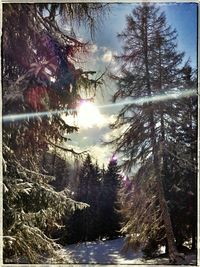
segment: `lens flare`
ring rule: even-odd
[[[53,115],[65,113],[69,113],[75,111],[75,110],[64,109],[62,110],[58,110],[50,111],[40,112],[26,113],[16,114],[12,114],[4,115],[2,118],[3,122],[19,121],[22,120],[32,119],[36,117],[41,117]]]
[[[117,157],[116,155],[113,155],[111,159],[112,162],[116,162],[118,158]]]
[[[101,108],[108,107],[130,105],[128,104],[142,105],[146,103],[153,102],[151,103],[161,102],[169,100],[174,100],[186,97],[197,96],[197,90],[193,89],[190,89],[186,90],[178,91],[171,92],[173,91],[165,92],[165,94],[161,94],[152,96],[147,96],[131,100],[121,102],[112,104],[105,105],[99,106],[97,107]]]
[[[169,100],[174,100],[186,97],[197,96],[197,90],[195,89],[182,90],[182,91],[176,89],[174,92],[170,91],[163,94],[151,96],[147,96],[127,101],[116,103],[104,105],[100,105],[96,107],[99,108],[113,108],[118,106],[122,106],[131,104],[140,105],[151,102],[152,103],[161,102]],[[18,121],[22,120],[31,119],[35,117],[40,117],[54,115],[58,114],[74,112],[76,109],[72,110],[66,109],[62,109],[64,110],[58,110],[42,112],[29,113],[17,114],[10,114],[2,116],[2,122]]]

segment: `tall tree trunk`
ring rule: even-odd
[[[157,188],[158,196],[160,207],[162,214],[164,224],[166,233],[166,237],[168,245],[168,249],[170,261],[172,263],[179,263],[179,256],[180,256],[177,251],[177,249],[175,245],[175,239],[172,226],[171,220],[167,204],[165,198],[164,190],[163,185],[161,178],[160,166],[159,165],[159,160],[157,156],[157,153],[155,153],[154,158],[154,169],[156,177],[156,184]]]
[[[152,104],[150,101],[149,106],[149,116],[150,122],[151,138],[153,154],[154,171],[156,176],[156,182],[159,202],[165,228],[166,233],[166,237],[168,244],[169,256],[171,264],[172,263],[179,263],[180,261],[180,257],[177,251],[175,244],[175,240],[172,225],[170,216],[167,204],[165,198],[164,190],[163,185],[161,178],[160,163],[158,155],[159,151],[158,146],[156,143],[156,135],[155,130],[154,113]],[[150,75],[149,68],[148,47],[148,43],[147,20],[147,16],[145,16],[144,19],[143,23],[144,45],[145,64],[146,76],[146,80],[148,96],[151,97],[152,93],[151,88]]]
[[[155,127],[155,125],[153,116],[153,112],[152,110],[151,119],[151,136],[153,151],[153,158],[154,170],[158,195],[159,203],[162,214],[165,229],[166,233],[166,237],[168,245],[169,256],[171,264],[172,263],[179,263],[181,259],[182,262],[182,257],[178,252],[175,243],[175,239],[172,225],[170,215],[165,197],[164,188],[162,181],[162,178],[160,165],[161,160],[159,159],[159,155],[162,156],[163,152],[159,150],[158,144],[156,144]]]

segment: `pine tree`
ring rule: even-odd
[[[117,159],[113,156],[108,165],[108,167],[103,176],[101,183],[102,183],[100,197],[99,195],[100,216],[99,221],[100,219],[100,229],[101,237],[106,237],[112,239],[118,236],[119,234],[120,227],[119,226],[120,221],[120,217],[117,210],[118,210],[118,191],[120,187],[120,181],[119,168],[117,164]]]
[[[57,191],[61,191],[65,189],[65,188],[69,188],[70,184],[70,172],[72,168],[72,166],[67,161],[66,154],[65,157],[64,157],[58,154],[58,153],[55,149],[53,153],[48,153],[44,154],[42,161],[42,165],[41,172],[42,170],[44,174],[47,174],[55,177],[55,180],[51,182],[51,184],[56,190]]]
[[[89,206],[84,210],[75,212],[74,216],[70,219],[70,223],[71,227],[69,231],[70,232],[68,238],[65,240],[68,242],[72,242],[89,241],[97,239],[99,237],[98,218],[99,218],[98,213],[99,212],[98,203],[100,188],[100,173],[99,168],[97,162],[95,165],[92,163],[91,156],[88,154],[80,170],[79,175],[79,183],[77,187],[77,191],[75,199],[80,202],[86,203]]]
[[[175,263],[181,260],[176,248],[174,241],[174,233],[163,185],[164,177],[167,177],[167,164],[170,164],[166,156],[166,152],[171,138],[176,138],[170,127],[171,120],[178,114],[175,111],[178,101],[155,102],[151,101],[151,97],[159,94],[166,95],[178,88],[181,90],[180,73],[180,66],[184,53],[177,53],[176,46],[177,32],[167,25],[165,15],[153,4],[145,4],[137,6],[127,18],[127,25],[124,31],[117,36],[124,41],[123,53],[115,58],[121,63],[121,72],[119,76],[112,75],[118,86],[118,90],[113,97],[114,101],[121,99],[126,99],[149,98],[149,102],[127,104],[119,113],[117,120],[111,127],[114,129],[127,126],[121,135],[111,142],[115,146],[117,151],[125,155],[125,159],[122,165],[127,171],[131,171],[134,164],[140,164],[142,166],[134,179],[132,206],[132,216],[126,219],[125,224],[121,231],[129,232],[128,242],[130,245],[139,244],[143,246],[149,237],[155,239],[164,240],[165,235],[168,243],[170,261]],[[138,216],[134,220],[135,212]],[[142,207],[139,206],[142,200]]]
[[[77,131],[77,128],[66,124],[61,115],[64,108],[66,116],[71,112],[75,113],[74,109],[80,98],[79,92],[80,84],[94,89],[99,83],[94,80],[90,79],[91,72],[76,69],[74,63],[85,50],[87,45],[77,40],[76,36],[66,33],[58,26],[57,15],[66,23],[70,24],[74,22],[81,23],[94,27],[94,13],[99,17],[105,6],[100,4],[95,5],[90,4],[3,4],[3,36],[2,40],[3,48],[2,58],[3,62],[3,88],[2,92],[3,100],[3,146],[4,174],[3,178],[4,188],[4,231],[4,263],[15,263],[24,258],[25,262],[33,263],[44,262],[44,256],[57,256],[57,262],[61,260],[57,254],[58,245],[51,239],[49,233],[61,226],[62,216],[71,213],[78,208],[81,209],[87,205],[71,200],[66,189],[57,193],[50,184],[55,177],[44,174],[41,169],[42,156],[52,147],[62,148],[61,144],[67,134]],[[65,152],[78,157],[80,155],[71,149],[64,148]],[[51,115],[51,111],[60,110],[57,114]],[[40,112],[44,112],[43,116],[40,116]],[[19,116],[14,119],[13,114]]]
[[[49,183],[55,178],[53,176],[45,175],[36,170],[30,170],[20,164],[13,151],[12,151],[6,146],[4,146],[4,157],[6,164],[6,168],[4,172],[4,196],[3,200],[4,216],[4,256],[5,262],[16,262],[21,257],[26,258],[31,262],[43,262],[45,259],[44,254],[48,253],[49,256],[53,256],[58,261],[67,261],[59,256],[58,249],[61,247],[50,238],[52,232],[62,226],[62,216],[77,209],[82,209],[86,205],[70,200],[68,192],[64,190],[57,193]],[[36,161],[34,166],[37,166]]]

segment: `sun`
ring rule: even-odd
[[[94,103],[87,101],[82,101],[79,106],[78,108],[78,112],[77,117],[78,126],[82,128],[91,128],[95,126],[99,126],[98,127],[102,126],[105,122],[105,120],[103,116],[100,112],[98,108]]]
[[[76,108],[77,114],[76,116],[71,115],[63,116],[63,118],[67,124],[72,125],[74,125],[80,128],[81,129],[87,129],[95,127],[100,128],[105,126],[108,125],[107,117],[103,114],[102,115],[98,107],[94,103],[84,100],[85,101],[81,101],[78,107]]]

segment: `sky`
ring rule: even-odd
[[[113,122],[119,108],[106,107],[106,105],[110,104],[112,96],[116,89],[115,85],[109,81],[107,81],[104,88],[99,90],[104,93],[104,98],[102,98],[100,92],[95,98],[94,105],[102,107],[93,110],[92,107],[86,107],[86,112],[83,108],[78,114],[82,114],[82,120],[79,116],[76,118],[67,118],[68,122],[75,124],[80,126],[79,133],[73,134],[72,133],[70,145],[78,151],[87,150],[91,153],[95,160],[97,159],[100,166],[103,164],[107,165],[115,150],[108,146],[102,145],[102,142],[111,140],[111,136],[115,136],[119,134],[119,130],[111,131],[108,124]],[[126,22],[126,17],[136,5],[135,3],[129,3],[127,4],[111,4],[110,13],[103,19],[103,23],[97,28],[94,39],[92,40],[88,31],[84,27],[77,29],[77,36],[86,41],[88,41],[92,44],[91,49],[91,53],[86,57],[84,68],[97,71],[97,76],[104,72],[106,68],[110,68],[113,72],[119,68],[113,57],[113,55],[120,53],[122,44],[117,38],[117,34],[121,32],[125,28]],[[166,15],[167,23],[177,30],[178,36],[178,51],[180,52],[184,51],[185,53],[184,61],[190,58],[192,67],[196,68],[197,64],[197,4],[193,3],[162,3],[157,4]]]

